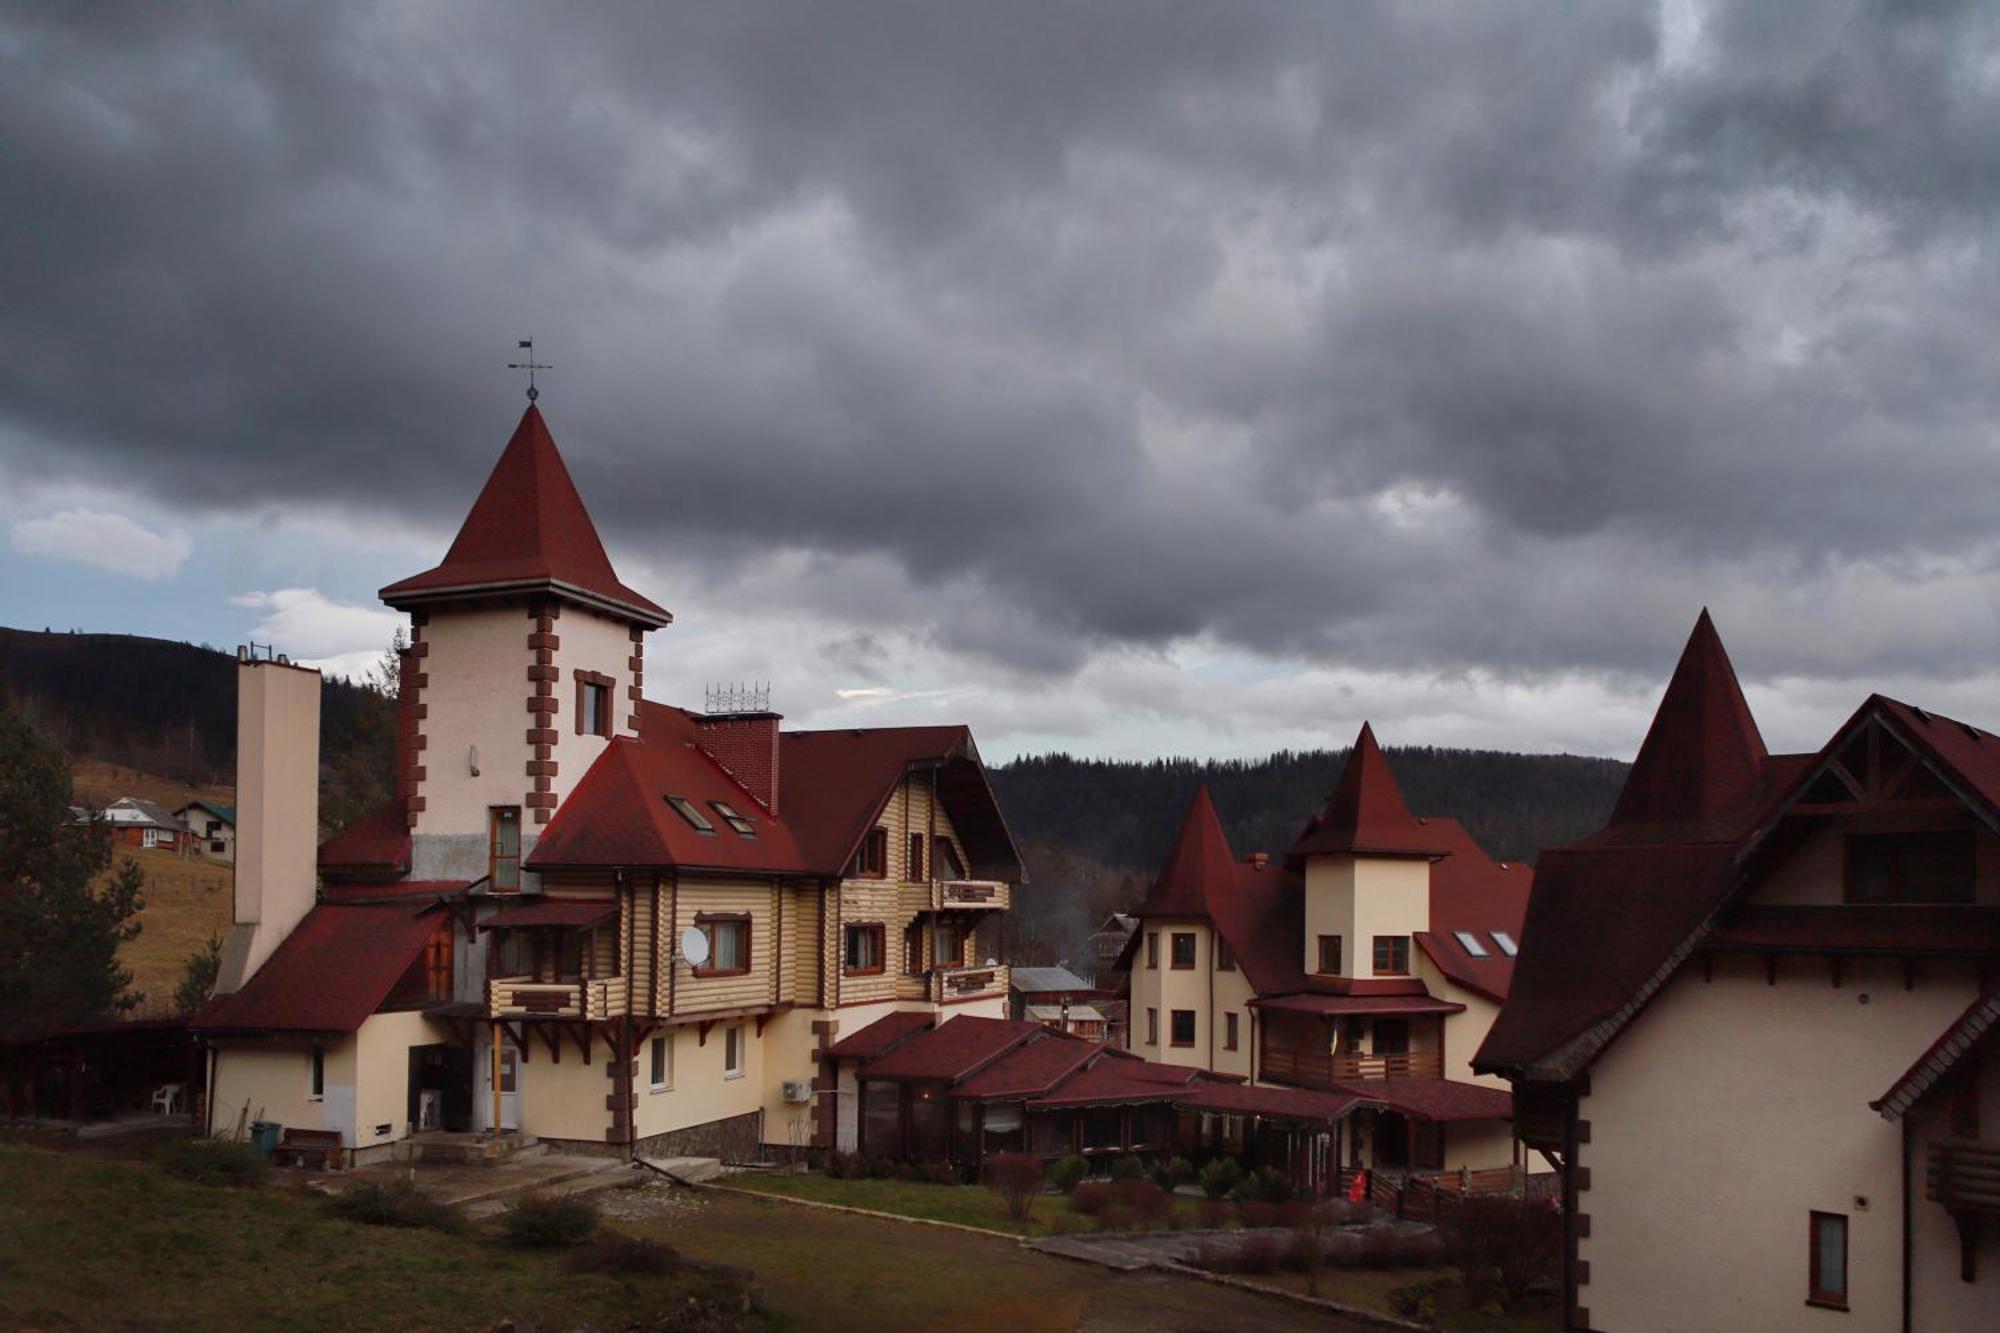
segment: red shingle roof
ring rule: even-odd
[[[1804,952],[1819,954],[1910,956],[1915,955],[1979,957],[2000,954],[2000,906],[1894,905],[1782,905],[1741,907],[1719,919],[1702,937],[1701,948],[1721,951]]]
[[[1029,1042],[1010,1051],[951,1090],[954,1097],[976,1100],[1003,1100],[1043,1096],[1104,1049],[1099,1043],[1051,1031],[1046,1036]]]
[[[1315,1122],[1332,1122],[1341,1120],[1358,1108],[1386,1105],[1378,1099],[1349,1092],[1329,1092],[1266,1086],[1236,1085],[1201,1082],[1193,1085],[1175,1100],[1183,1108],[1235,1115],[1250,1115]]]
[[[1512,1115],[1512,1095],[1508,1091],[1483,1085],[1432,1077],[1407,1077],[1344,1083],[1340,1085],[1347,1093],[1386,1105],[1389,1109],[1417,1119],[1436,1122],[1487,1119],[1510,1119]]]
[[[326,885],[321,894],[326,902],[348,904],[363,904],[420,898],[439,899],[465,896],[470,886],[470,882],[453,880],[399,880],[391,882],[364,882]]]
[[[1442,856],[1449,852],[1435,831],[1411,814],[1369,724],[1364,723],[1336,786],[1319,813],[1308,823],[1289,853],[1292,858],[1321,853],[1351,853],[1398,856]]]
[[[1050,1031],[1043,1024],[964,1015],[953,1018],[928,1031],[919,1033],[858,1071],[862,1078],[905,1081],[937,1081],[954,1083],[971,1076],[1008,1051]]]
[[[189,1022],[197,1030],[352,1032],[386,1000],[402,975],[419,958],[428,939],[449,920],[426,905],[399,903],[368,905],[323,903],[313,907],[239,992],[213,998]]]
[[[440,565],[381,589],[382,600],[400,609],[460,594],[547,589],[596,605],[652,628],[671,622],[670,613],[620,582],[538,408],[529,406]]]
[[[412,844],[405,802],[398,797],[353,820],[318,847],[317,860],[321,875],[331,880],[392,879],[407,873],[411,862]]]
[[[1230,894],[1236,886],[1236,863],[1205,783],[1198,787],[1159,873],[1138,914],[1142,916],[1209,916],[1211,900],[1218,894]]]
[[[1453,1014],[1465,1011],[1466,1005],[1425,995],[1353,995],[1296,994],[1267,998],[1254,998],[1248,1002],[1251,1008],[1324,1017],[1336,1016]]]
[[[1103,1058],[1069,1077],[1045,1095],[1026,1102],[1031,1109],[1051,1109],[1089,1105],[1173,1102],[1198,1079],[1208,1079],[1206,1072],[1191,1066],[1168,1065],[1144,1060]]]
[[[886,1015],[836,1042],[823,1053],[823,1058],[868,1060],[880,1056],[916,1033],[931,1028],[936,1016],[926,1012],[898,1011]]]
[[[1978,997],[1950,1024],[1881,1097],[1869,1104],[1892,1123],[1909,1111],[1931,1088],[1984,1042],[2000,1021],[2000,990],[1988,988]]]

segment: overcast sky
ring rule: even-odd
[[[677,613],[649,651],[648,693],[696,703],[707,681],[766,677],[798,725],[968,720],[988,752],[1243,755],[1347,741],[1366,716],[1386,741],[1631,754],[1698,609],[1712,607],[1774,748],[1812,747],[1873,688],[2000,726],[2000,272],[2000,10],[1972,3],[1538,4],[729,4],[4,5],[0,27],[0,623],[138,632],[229,645],[250,636],[351,671],[395,628],[374,589],[436,562],[523,408],[513,342],[535,337],[547,416],[624,579]]]

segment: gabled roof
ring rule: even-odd
[[[1182,1108],[1225,1114],[1252,1115],[1327,1124],[1343,1119],[1357,1109],[1386,1107],[1382,1101],[1351,1091],[1333,1092],[1266,1086],[1197,1083],[1176,1099]]]
[[[976,1073],[1012,1049],[1037,1038],[1054,1037],[1048,1028],[1038,1023],[961,1015],[911,1037],[860,1070],[861,1077],[873,1079],[956,1083]]]
[[[1175,1102],[1194,1084],[1218,1081],[1236,1081],[1228,1076],[1216,1075],[1194,1066],[1172,1065],[1133,1058],[1112,1058],[1094,1060],[1041,1096],[1026,1102],[1032,1109],[1055,1109],[1067,1107]]]
[[[1235,860],[1205,783],[1197,788],[1176,836],[1146,899],[1137,911],[1140,917],[1180,916],[1203,917],[1210,915],[1210,905],[1215,895],[1233,892],[1236,878]]]
[[[1892,1123],[1904,1115],[1933,1087],[1985,1041],[2000,1021],[2000,989],[1989,988],[1981,993],[1933,1042],[1881,1097],[1869,1104]]]
[[[838,1041],[821,1053],[821,1059],[873,1059],[885,1053],[917,1033],[935,1026],[935,1014],[919,1011],[895,1011],[882,1017]]]
[[[1424,822],[1451,854],[1431,866],[1430,931],[1416,934],[1416,942],[1433,965],[1451,982],[1491,999],[1505,1000],[1509,994],[1516,962],[1493,939],[1495,930],[1509,934],[1519,944],[1534,880],[1534,869],[1525,862],[1499,862],[1491,859],[1457,820],[1433,816]],[[1471,932],[1487,950],[1486,958],[1473,957],[1456,937],[1458,931]]]
[[[387,1000],[398,981],[421,954],[427,941],[449,919],[432,911],[432,903],[399,903],[364,905],[322,903],[313,907],[239,991],[211,999],[189,1022],[200,1031],[289,1031],[343,1033],[354,1031]]]
[[[951,1097],[974,1100],[1026,1099],[1046,1095],[1101,1051],[1100,1043],[1049,1030],[1044,1037],[1022,1044],[952,1088]]]
[[[1009,984],[1011,990],[1028,994],[1075,992],[1091,992],[1094,987],[1065,967],[1014,966],[1010,971]]]
[[[171,811],[159,804],[136,797],[126,796],[113,801],[106,809],[106,814],[122,808],[136,813],[140,818],[115,821],[128,826],[150,825],[177,832],[188,831],[188,826]]]
[[[380,598],[398,610],[459,596],[549,590],[650,628],[671,622],[668,612],[619,581],[589,515],[537,406],[529,405],[440,565],[381,589]]]
[[[1441,856],[1448,853],[1434,830],[1411,814],[1369,723],[1364,723],[1337,783],[1321,810],[1308,823],[1289,852],[1291,859],[1314,854],[1347,853],[1386,856]]]
[[[1402,1077],[1341,1084],[1343,1091],[1382,1103],[1392,1110],[1417,1119],[1435,1122],[1511,1118],[1513,1097],[1508,1091],[1484,1085],[1436,1077]]]
[[[184,803],[174,812],[177,816],[189,810],[199,808],[207,811],[233,827],[236,822],[236,813],[234,805],[222,804],[198,798]]]
[[[410,869],[413,848],[405,800],[397,797],[355,819],[318,846],[317,858],[320,873],[329,880],[370,880],[398,878]]]

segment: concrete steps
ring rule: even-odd
[[[425,1164],[494,1165],[526,1160],[546,1154],[547,1150],[534,1136],[512,1133],[489,1137],[466,1134],[427,1133],[414,1136],[409,1140],[410,1160]]]
[[[698,1184],[711,1180],[725,1173],[719,1159],[703,1157],[645,1157],[640,1159],[648,1166],[681,1183]]]
[[[552,1169],[538,1172],[530,1179],[516,1179],[488,1190],[454,1199],[472,1218],[483,1218],[500,1212],[516,1197],[536,1193],[564,1196],[594,1193],[632,1183],[634,1178],[630,1163],[616,1158],[550,1157],[538,1164]]]

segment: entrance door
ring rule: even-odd
[[[518,1130],[519,1126],[518,1101],[518,1051],[511,1041],[504,1041],[500,1048],[499,1071],[499,1096],[500,1129],[504,1131]],[[490,1128],[493,1114],[493,1048],[490,1043],[481,1047],[481,1069],[479,1105],[476,1109],[481,1128]]]

